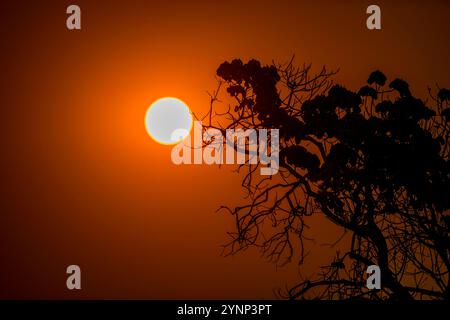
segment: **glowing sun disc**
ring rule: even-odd
[[[185,139],[189,134],[192,128],[193,118],[189,108],[182,100],[172,97],[164,97],[153,102],[148,109],[145,116],[145,126],[150,137],[159,143],[164,144],[175,144]]]

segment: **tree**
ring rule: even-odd
[[[387,85],[386,75],[379,71],[372,71],[365,86],[356,93],[331,81],[335,73],[324,68],[314,75],[310,65],[295,66],[292,59],[288,64],[262,66],[258,60],[251,60],[246,63],[237,59],[222,63],[218,68],[219,88],[211,95],[211,106],[206,127],[221,130],[242,128],[249,129],[275,128],[280,130],[280,171],[275,177],[260,176],[256,170],[261,164],[244,163],[238,169],[245,172],[242,184],[249,194],[244,205],[234,207],[222,206],[235,219],[235,230],[230,232],[231,240],[226,246],[228,253],[234,253],[252,246],[259,247],[266,257],[281,264],[290,262],[296,253],[301,264],[304,260],[305,220],[310,215],[322,215],[347,233],[349,241],[347,251],[337,254],[316,278],[305,279],[284,293],[291,299],[387,299],[400,300],[423,299],[450,299],[449,269],[450,265],[450,208],[449,152],[450,90],[440,89],[436,97],[430,93],[433,109],[411,94],[408,83],[396,78]],[[369,265],[379,265],[382,276],[382,290],[368,290],[365,285],[365,271]],[[225,103],[218,103],[221,90],[225,85],[229,102],[225,111],[220,111]]]

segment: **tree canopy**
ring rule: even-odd
[[[260,165],[247,162],[239,168],[246,171],[242,184],[248,193],[247,204],[236,207],[223,206],[235,219],[235,230],[229,234],[233,237],[227,247],[233,253],[251,246],[258,246],[267,257],[281,263],[289,262],[295,254],[299,255],[301,264],[304,258],[304,231],[306,217],[319,213],[347,232],[350,238],[348,250],[330,258],[330,263],[316,278],[304,280],[286,292],[286,297],[301,299],[446,299],[450,298],[449,270],[450,266],[450,188],[449,153],[450,89],[438,88],[435,96],[431,89],[428,99],[424,101],[414,96],[407,82],[399,78],[389,81],[379,69],[370,74],[366,84],[356,92],[333,82],[334,72],[324,68],[313,74],[311,65],[295,66],[293,60],[286,64],[265,66],[255,59],[245,63],[238,59],[221,64],[217,70],[220,86],[212,95],[208,126],[222,130],[230,128],[275,128],[280,130],[280,173],[275,177],[260,177],[255,169]],[[379,265],[382,275],[382,290],[368,290],[365,286],[365,271],[368,265]],[[219,90],[225,86],[231,102],[225,112],[219,111]]]

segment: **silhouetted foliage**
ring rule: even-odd
[[[280,128],[280,173],[273,177],[261,177],[256,169],[261,163],[240,165],[240,169],[247,169],[242,185],[248,192],[248,204],[237,207],[222,207],[232,214],[236,222],[236,230],[230,233],[232,240],[228,245],[231,253],[253,246],[259,247],[267,257],[282,264],[291,260],[297,252],[301,264],[304,260],[304,232],[306,216],[322,214],[349,234],[349,249],[343,254],[338,254],[317,278],[304,280],[287,292],[288,297],[303,299],[315,298],[326,299],[450,299],[449,269],[450,265],[450,213],[449,144],[450,90],[440,89],[437,96],[429,95],[434,108],[428,107],[424,101],[413,96],[406,80],[394,79],[386,89],[386,77],[380,70],[371,73],[365,86],[356,92],[331,82],[334,73],[323,68],[318,74],[311,74],[311,64],[296,68],[292,61],[284,65],[262,66],[259,61],[251,60],[247,63],[235,60],[221,64],[217,71],[221,87],[224,83],[233,102],[225,113],[220,113],[216,106],[218,92],[212,95],[209,126],[221,130],[232,128]],[[382,290],[369,291],[365,286],[365,269],[372,264],[378,265],[382,273]]]
[[[384,86],[387,80],[386,76],[380,71],[379,70],[375,70],[377,71],[372,72],[369,77],[367,82],[370,86],[371,85],[374,83],[380,86]]]

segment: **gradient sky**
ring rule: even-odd
[[[256,58],[265,63],[288,61],[294,53],[298,63],[311,62],[319,69],[322,65],[341,70],[335,79],[354,91],[362,86],[371,70],[380,69],[390,78],[401,77],[409,82],[413,92],[426,99],[427,86],[450,86],[449,43],[450,33],[448,21],[450,2],[443,1],[376,1],[382,10],[382,31],[370,31],[365,28],[366,9],[371,1],[31,1],[2,1],[0,7],[1,75],[0,122],[0,298],[271,298],[277,288],[295,284],[300,270],[308,276],[329,260],[330,249],[323,245],[334,240],[336,229],[318,216],[311,218],[309,235],[316,237],[317,244],[309,246],[309,263],[301,269],[294,263],[281,269],[261,259],[256,249],[228,258],[220,257],[221,247],[227,240],[226,231],[233,229],[232,217],[214,211],[222,204],[238,204],[241,200],[240,178],[230,167],[198,166],[174,166],[170,160],[170,147],[157,144],[148,137],[143,124],[146,110],[153,101],[163,96],[175,96],[186,102],[195,113],[206,112],[209,102],[206,91],[215,89],[215,71],[220,63],[237,57],[243,59]],[[65,269],[70,263],[81,266],[83,291],[67,291]],[[77,3],[82,10],[82,31],[66,30],[66,6]]]

